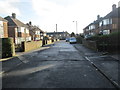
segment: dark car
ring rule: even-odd
[[[69,42],[69,38],[66,38],[66,42]]]

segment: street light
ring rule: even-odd
[[[72,21],[75,22],[76,22],[76,33],[77,35],[77,30],[78,32],[77,27],[77,21]]]

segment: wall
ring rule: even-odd
[[[24,52],[30,51],[36,49],[40,48],[42,45],[42,41],[32,41],[30,42],[22,42],[22,48]]]
[[[47,40],[47,44],[51,44],[52,42],[52,40]]]
[[[4,38],[7,38],[8,36],[8,27],[7,22],[3,22],[4,32]]]
[[[9,26],[8,29],[8,37],[12,37],[14,40],[14,44],[15,42],[15,27]]]
[[[97,44],[95,41],[90,41],[83,39],[82,41],[83,45],[93,50],[98,51]]]

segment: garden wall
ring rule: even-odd
[[[40,48],[42,45],[42,41],[33,41],[29,42],[22,42],[22,51],[25,52],[29,51]]]
[[[93,50],[98,51],[97,45],[96,41],[92,41],[83,39],[82,42],[83,45]]]

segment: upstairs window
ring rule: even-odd
[[[95,25],[91,25],[90,27],[89,25],[89,30],[91,30],[95,29]]]
[[[103,23],[102,20],[99,24],[100,28],[101,27]]]
[[[103,25],[107,25],[110,24],[109,19],[104,19],[103,21]]]

